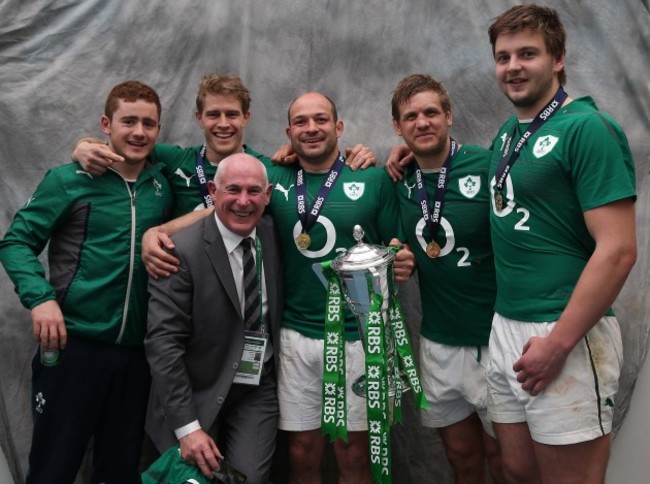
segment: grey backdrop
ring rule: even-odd
[[[304,90],[323,90],[334,99],[345,122],[344,144],[362,142],[373,148],[382,161],[397,139],[390,122],[390,95],[397,81],[409,73],[428,72],[444,81],[452,93],[454,109],[453,135],[462,142],[487,145],[501,122],[512,112],[495,84],[487,29],[491,19],[516,2],[505,0],[478,1],[411,0],[407,2],[330,0],[178,0],[169,2],[150,0],[29,0],[0,0],[0,195],[0,234],[4,234],[14,212],[25,203],[47,168],[65,162],[76,139],[86,134],[100,135],[99,120],[107,91],[116,83],[135,77],[157,88],[164,105],[161,140],[186,144],[199,143],[202,137],[193,120],[194,95],[201,74],[214,70],[239,74],[253,93],[252,119],[247,131],[247,143],[269,155],[283,141],[287,104]],[[617,429],[625,416],[637,373],[647,351],[649,306],[647,266],[648,229],[650,98],[650,17],[648,0],[544,1],[560,11],[568,31],[567,91],[574,97],[590,94],[625,127],[637,164],[639,260],[615,307],[624,331],[625,365],[616,417]],[[34,351],[29,314],[19,303],[4,272],[0,276],[0,443],[18,483],[25,474],[31,422],[29,402],[30,361]],[[421,429],[411,409],[403,426],[394,428],[395,482],[450,482],[450,474],[435,433]],[[417,334],[419,309],[413,283],[404,290],[411,329]]]

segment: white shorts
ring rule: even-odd
[[[281,328],[278,379],[278,395],[280,410],[279,429],[290,431],[305,431],[321,428],[323,356],[323,340],[309,338],[292,329]],[[346,362],[346,375],[347,427],[348,431],[367,431],[366,399],[358,396],[351,389],[352,385],[358,377],[365,374],[365,355],[361,341],[345,342]]]
[[[532,336],[546,337],[555,326],[555,322],[542,323],[522,322],[508,319],[495,313],[489,344],[491,357],[488,367],[488,415],[494,423],[510,423],[527,422],[533,441],[550,445],[566,445],[589,441],[611,432],[614,405],[622,361],[622,344],[619,326],[615,317],[603,317],[573,349],[558,377],[539,395],[533,396],[521,388],[512,365],[520,358],[523,347]]]
[[[487,414],[487,392],[486,369],[489,356],[488,346],[452,346],[434,342],[422,337],[420,341],[420,361],[422,385],[430,408],[421,410],[421,421],[423,426],[435,428],[447,427],[463,420],[476,411],[486,432],[494,438],[494,432]]]

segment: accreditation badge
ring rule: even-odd
[[[253,331],[245,331],[244,347],[237,371],[232,383],[247,384],[245,385],[259,386],[264,365],[268,339],[268,335]]]

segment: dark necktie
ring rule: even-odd
[[[260,323],[261,309],[260,290],[255,261],[253,255],[254,242],[252,238],[248,237],[242,240],[240,244],[243,250],[243,278],[244,300],[244,320],[245,328],[251,330],[258,330]]]

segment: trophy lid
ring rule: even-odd
[[[394,259],[394,252],[384,246],[365,244],[362,240],[365,234],[360,225],[355,225],[353,235],[358,244],[336,257],[332,262],[332,267],[336,273],[346,272],[363,271],[373,268],[377,268],[391,264]]]

